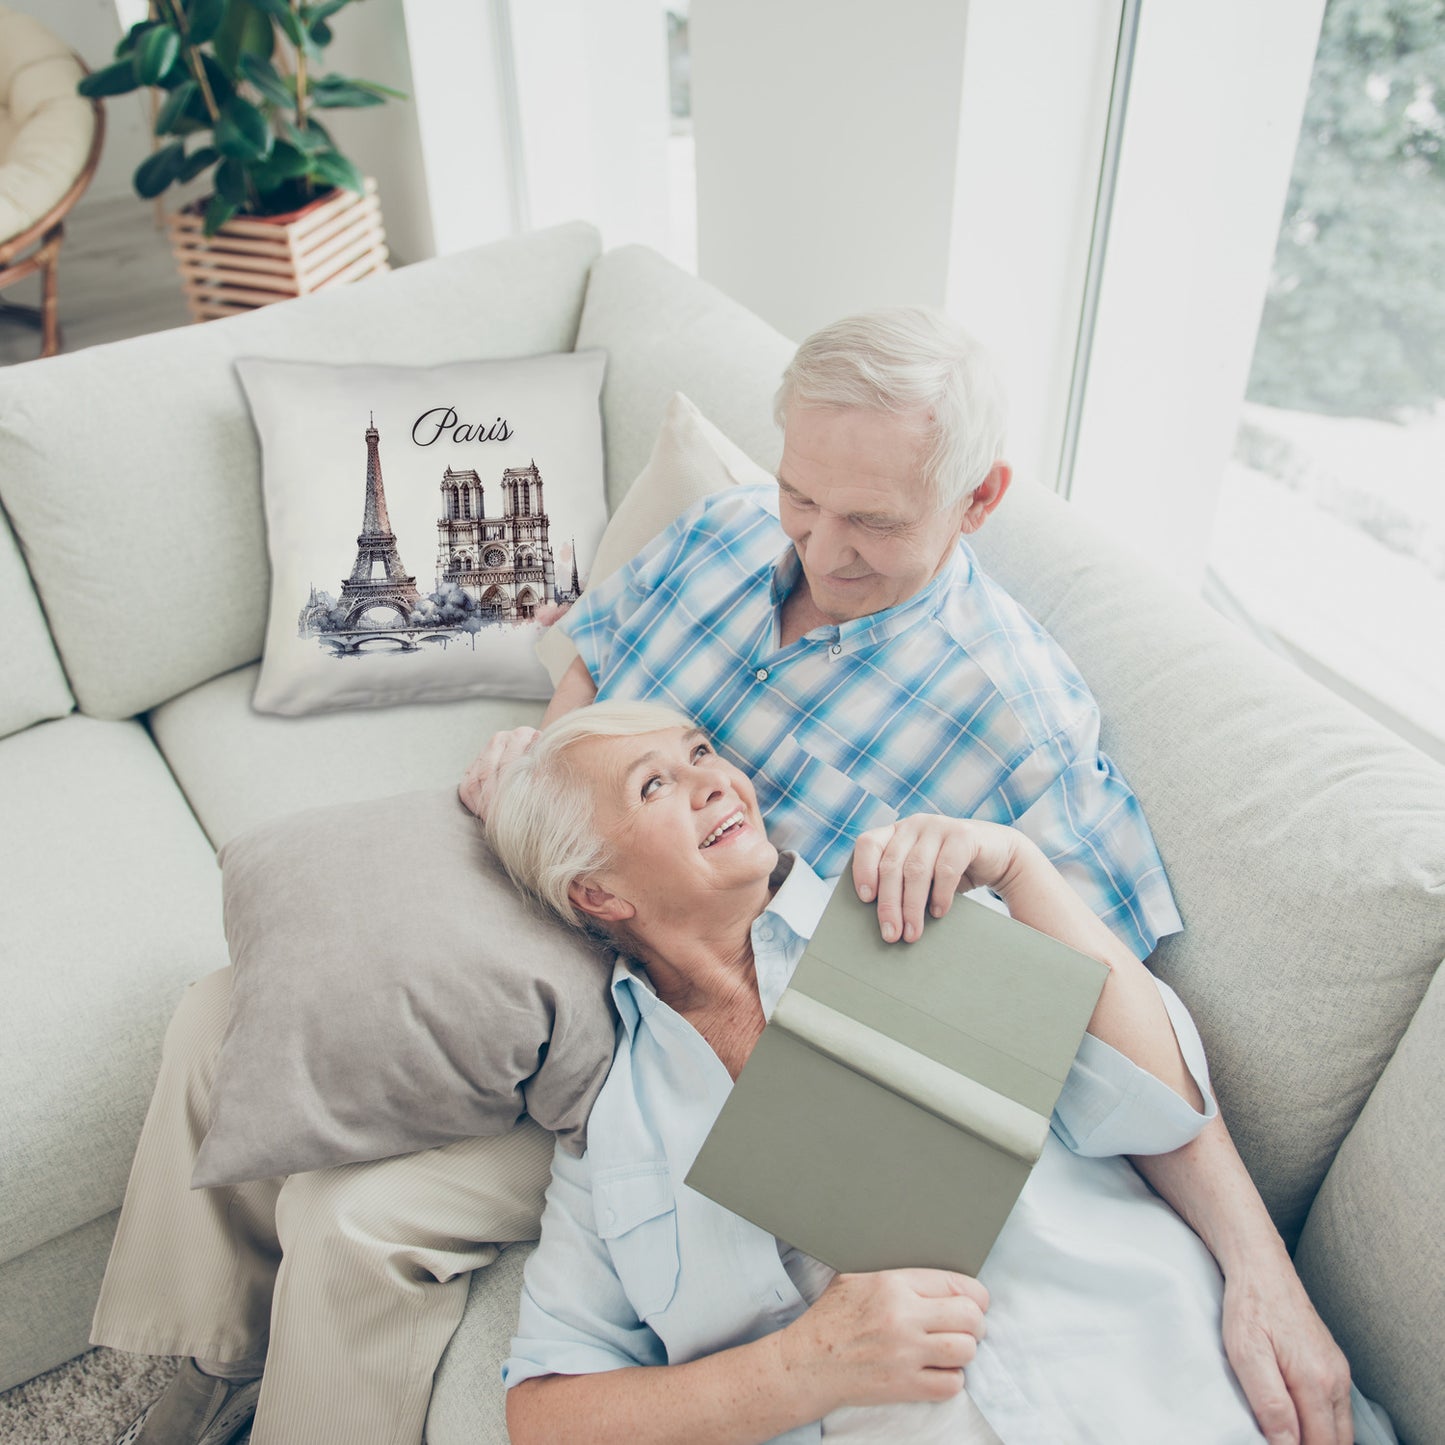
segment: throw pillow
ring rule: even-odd
[[[711,494],[732,486],[776,480],[731,441],[682,393],[673,394],[648,462],[623,498],[599,542],[589,576],[590,582],[600,582],[626,563],[682,513]],[[537,643],[536,651],[555,685],[579,654],[561,629],[550,628]]]
[[[493,696],[539,698],[550,695],[547,676],[534,655],[537,610],[572,599],[587,579],[606,518],[599,397],[606,355],[595,350],[502,361],[471,361],[424,368],[349,366],[243,359],[236,363],[261,444],[272,588],[263,660],[253,700],[257,711],[296,715],[327,709]]]
[[[615,1022],[609,995],[612,959],[579,933],[525,905],[492,853],[475,819],[447,789],[302,812],[255,828],[222,847],[224,917],[234,970],[230,1016],[210,1100],[210,1123],[193,1176],[194,1187],[221,1185],[396,1155],[509,1129],[524,1111],[580,1153],[588,1112],[611,1063]]]

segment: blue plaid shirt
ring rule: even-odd
[[[598,698],[644,698],[667,703],[705,728],[722,754],[753,776],[771,840],[797,852],[823,877],[843,872],[857,836],[868,829],[920,811],[1014,824],[1035,841],[1097,913],[1142,958],[1182,924],[1139,802],[1098,744],[1098,706],[1070,660],[1036,621],[979,569],[970,548],[961,540],[952,561],[920,594],[888,610],[835,626],[818,627],[780,648],[780,606],[801,577],[801,563],[779,524],[775,489],[759,485],[717,493],[683,515],[626,567],[587,591],[561,622],[598,685]]]

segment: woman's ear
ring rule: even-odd
[[[635,913],[634,907],[624,899],[610,892],[595,881],[575,880],[568,888],[569,899],[579,911],[602,922],[614,923],[630,919]]]

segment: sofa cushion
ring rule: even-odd
[[[229,1020],[210,1096],[210,1122],[192,1176],[193,1187],[233,1184],[388,1157],[509,1131],[525,1112],[580,1153],[588,1114],[611,1062],[615,1019],[609,1006],[610,955],[565,924],[525,905],[453,786],[304,811],[250,830],[221,849],[226,934],[234,967]]]
[[[0,513],[0,614],[5,620],[5,645],[0,657],[0,738],[43,720],[61,717],[73,710],[73,700],[27,570],[7,520]]]
[[[1318,1308],[1350,1359],[1359,1386],[1371,1397],[1388,1402],[1394,1423],[1404,1440],[1438,1439],[1445,1422],[1445,1313],[1445,1149],[1441,1145],[1445,1100],[1445,967],[1436,975],[1416,1015],[1324,1181],[1307,1220],[1296,1257],[1301,1276]]]
[[[1047,627],[1077,664],[1102,707],[1102,747],[1119,765],[1143,804],[1185,921],[1184,932],[1164,941],[1150,962],[1192,1008],[1207,1047],[1222,1112],[1286,1239],[1293,1240],[1337,1149],[1394,1050],[1445,950],[1445,891],[1440,888],[1440,838],[1445,835],[1445,772],[1150,571],[1052,494],[1020,484],[974,540],[981,563]]]
[[[90,349],[9,370],[0,386],[0,495],[21,540],[74,691],[83,711],[111,719],[131,715],[260,656],[268,597],[258,446],[231,360],[240,355],[414,365],[565,350],[573,346],[588,265],[599,248],[594,229],[576,224],[471,251],[227,320]]]
[[[498,361],[464,361],[437,367],[332,366],[248,358],[236,362],[263,449],[265,507],[272,582],[265,651],[253,707],[292,716],[331,708],[493,697],[547,698],[551,684],[532,651],[542,627],[531,618],[578,574],[586,579],[607,520],[599,401],[606,354],[596,349]]]
[[[528,700],[492,699],[321,714],[293,719],[256,714],[249,705],[258,670],[253,666],[219,677],[163,705],[148,717],[153,735],[207,835],[217,848],[248,828],[301,809],[389,796],[395,793],[456,785],[485,740],[499,729],[539,724],[543,705]]]
[[[144,729],[138,723],[104,723],[77,715],[34,727],[0,742],[0,797],[5,798],[5,826],[0,835],[0,987],[5,1003],[0,1059],[0,1263],[106,1214],[119,1204],[154,1079],[164,1027],[185,984],[227,962],[220,915],[220,878],[211,850]]]
[[[772,398],[795,348],[792,343],[739,304],[644,247],[628,246],[607,253],[593,266],[576,346],[603,347],[610,357],[602,396],[609,496],[613,510],[646,463],[671,396],[681,390],[711,422],[770,473],[781,453],[781,435],[772,421]]]

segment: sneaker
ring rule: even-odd
[[[168,1388],[139,1414],[117,1438],[114,1445],[229,1445],[250,1422],[256,1410],[261,1384],[260,1379],[237,1384],[203,1374],[191,1359],[186,1359]]]

